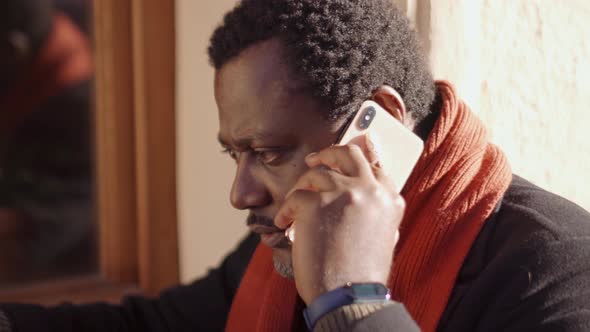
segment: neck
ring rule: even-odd
[[[431,105],[429,114],[415,126],[414,132],[425,142],[426,142],[440,116],[441,112],[442,104],[442,97],[438,91],[435,98],[435,99],[432,105]]]

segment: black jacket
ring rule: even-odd
[[[494,213],[486,222],[463,266],[448,305],[439,324],[438,331],[590,331],[590,214],[569,201],[543,190],[516,176]],[[134,297],[126,299],[121,306],[98,304],[79,306],[65,305],[49,309],[28,305],[1,305],[15,332],[45,331],[223,331],[232,300],[248,262],[258,242],[257,236],[250,235],[223,262],[220,267],[210,272],[206,277],[191,284],[170,289],[156,299]],[[356,323],[350,330],[357,331],[413,331],[417,330],[403,306],[389,306]]]

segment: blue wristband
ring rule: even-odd
[[[321,317],[330,312],[340,307],[357,303],[367,303],[384,302],[390,300],[390,294],[388,289],[383,284],[377,283],[349,283],[344,286],[323,294],[313,301],[303,312],[307,327],[312,331]]]

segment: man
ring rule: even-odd
[[[236,175],[230,196],[233,207],[251,211],[247,223],[253,233],[215,270],[194,284],[169,290],[154,300],[129,298],[119,307],[99,305],[45,309],[39,307],[6,305],[2,307],[15,330],[101,331],[111,330],[132,331],[304,331],[309,328],[318,331],[523,331],[585,331],[590,328],[589,275],[590,216],[584,210],[513,175],[501,151],[487,142],[483,125],[457,97],[450,83],[433,81],[408,21],[385,0],[244,0],[228,15],[212,37],[209,53],[216,70],[215,93],[220,119],[219,141],[236,164]],[[374,100],[425,140],[425,151],[400,195],[383,172],[369,136],[357,145],[333,146],[349,118],[366,98]],[[292,225],[296,236],[291,244],[282,233]],[[384,286],[390,288],[392,300],[388,300]]]
[[[0,283],[24,282],[34,278],[53,276],[59,273],[80,273],[92,268],[94,248],[93,241],[90,130],[89,96],[92,67],[90,45],[87,39],[66,16],[55,12],[50,0],[8,0],[0,2],[0,226]]]

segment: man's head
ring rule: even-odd
[[[416,37],[404,15],[400,14],[388,0],[244,0],[226,16],[223,24],[213,34],[209,51],[210,59],[216,70],[215,95],[219,110],[220,127],[219,140],[237,162],[237,171],[231,194],[231,201],[235,208],[250,210],[249,226],[259,233],[277,232],[274,236],[263,236],[263,242],[275,247],[275,265],[282,274],[289,275],[290,254],[272,222],[287,193],[306,170],[304,158],[307,154],[318,151],[336,142],[338,136],[346,121],[366,99],[371,97],[395,114],[397,104],[407,106],[402,112],[406,124],[419,123],[432,111],[436,93],[434,83]],[[395,89],[383,89],[384,85]]]
[[[50,0],[4,0],[0,2],[0,92],[12,83],[39,50],[42,46],[51,29],[52,15],[52,8]]]

